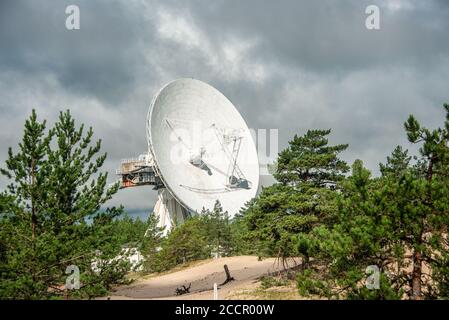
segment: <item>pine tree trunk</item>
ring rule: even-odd
[[[416,250],[413,254],[413,261],[412,282],[412,299],[415,300],[423,300],[421,287],[422,265],[422,256],[420,252]]]

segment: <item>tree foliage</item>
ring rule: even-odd
[[[342,152],[347,149],[348,145],[342,144],[333,146],[329,146],[327,137],[332,130],[328,130],[310,130],[303,136],[295,136],[289,143],[289,147],[282,151],[278,156],[276,171],[273,175],[279,182],[285,185],[300,185],[307,183],[315,187],[322,187],[328,184],[334,184],[343,178],[343,174],[348,170],[347,164],[337,156]]]
[[[319,224],[331,222],[336,209],[335,202],[336,188],[348,169],[345,162],[337,156],[348,147],[345,145],[329,146],[327,137],[331,130],[310,130],[303,137],[295,136],[293,140],[289,142],[289,147],[281,152],[278,157],[276,170],[273,176],[280,182],[262,190],[261,194],[247,206],[244,215],[248,230],[248,238],[258,245],[260,255],[273,255],[279,257],[285,265],[289,257],[300,255],[307,261],[314,249],[310,242],[306,241],[302,235],[311,231],[313,227]]]
[[[212,210],[205,209],[203,208],[201,215],[203,222],[205,227],[206,239],[210,248],[212,252],[219,256],[227,256],[231,254],[233,250],[233,242],[231,226],[231,222],[227,211],[223,211],[223,209],[219,201],[217,200]]]
[[[201,214],[191,217],[168,234],[166,238],[161,241],[161,250],[155,258],[159,266],[156,270],[161,271],[167,270],[179,264],[182,264],[190,261],[209,258],[216,255],[221,256],[228,256],[235,253],[235,240],[231,223],[228,213],[224,211],[219,201],[216,201],[213,209],[203,209]]]
[[[204,224],[202,220],[199,216],[195,216],[188,219],[182,224],[178,226],[169,233],[162,243],[161,249],[158,257],[160,265],[158,271],[164,271],[172,268],[180,264],[186,263],[191,261],[209,258],[212,255],[208,249],[206,235],[204,231]]]
[[[140,245],[138,247],[140,251],[144,258],[143,267],[143,271],[149,273],[157,272],[161,269],[161,265],[158,256],[163,236],[163,228],[158,227],[158,218],[154,215],[150,215],[145,225],[143,235],[141,239]]]
[[[62,296],[91,296],[108,289],[112,283],[120,282],[126,272],[126,266],[119,262],[103,264],[101,272],[94,272],[91,267],[92,260],[109,261],[120,248],[114,234],[110,234],[112,219],[122,213],[122,208],[99,209],[118,189],[118,184],[108,189],[106,185],[107,173],[99,172],[106,158],[106,154],[100,154],[101,140],[93,142],[93,131],[90,127],[86,132],[83,125],[77,127],[69,111],[62,112],[53,128],[46,130],[46,121],[39,122],[35,110],[25,123],[24,135],[16,153],[9,147],[6,167],[0,170],[10,181],[2,201],[1,210],[1,237],[2,258],[0,262],[1,275],[0,296],[6,298],[40,299]],[[71,291],[63,290],[67,276],[65,272],[68,265],[75,265],[80,269],[81,283],[81,290]]]
[[[315,261],[327,266],[326,276],[317,272],[318,268],[311,268],[305,273],[298,276],[298,285],[302,293],[310,293],[339,298],[387,299],[408,297],[412,299],[447,297],[448,255],[447,226],[449,222],[449,180],[447,176],[449,160],[449,107],[445,104],[446,114],[445,127],[432,130],[422,127],[414,117],[410,116],[405,125],[407,135],[411,143],[420,143],[421,147],[415,163],[411,164],[409,155],[399,147],[395,149],[385,165],[381,165],[382,177],[372,178],[369,171],[363,167],[361,161],[356,161],[353,166],[352,174],[344,184],[338,203],[339,209],[336,223],[331,226],[318,226],[310,234],[309,241],[314,242],[318,248]],[[377,266],[380,272],[379,289],[371,290],[366,287],[366,268],[371,265]]]

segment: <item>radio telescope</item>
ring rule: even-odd
[[[135,159],[124,160],[118,173],[121,177],[121,188],[152,184],[158,192],[158,199],[154,207],[154,213],[159,219],[159,226],[164,227],[166,232],[192,215],[200,214],[203,208],[212,209],[217,199],[232,218],[244,204],[255,196],[259,185],[259,166],[256,148],[250,132],[244,120],[232,103],[219,91],[206,83],[193,79],[178,79],[167,84],[155,95],[149,109],[146,122],[148,152]]]

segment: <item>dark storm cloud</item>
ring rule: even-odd
[[[145,115],[153,94],[166,82],[181,77],[193,77],[207,82],[216,87],[235,103],[250,127],[279,129],[279,149],[284,148],[295,133],[301,134],[312,128],[333,128],[331,143],[349,143],[350,147],[343,157],[350,162],[360,157],[376,173],[378,164],[398,143],[408,147],[402,126],[409,113],[415,114],[429,126],[441,125],[442,117],[441,104],[449,99],[449,43],[447,35],[449,28],[449,1],[298,1],[226,0],[204,1],[53,1],[0,1],[0,147],[0,160],[4,160],[7,145],[17,145],[24,119],[34,106],[42,118],[54,121],[60,109],[70,108],[78,120],[94,127],[97,137],[103,138],[104,150],[110,154],[105,168],[112,174],[122,158],[136,156],[145,151]],[[113,204],[123,203],[130,208],[150,208],[156,195],[147,188],[121,191]],[[65,28],[65,7],[70,4],[78,4],[81,12],[81,30],[69,31]],[[376,3],[381,9],[381,30],[372,31],[365,29],[365,7]]]
[[[136,85],[137,78],[144,64],[140,49],[141,18],[135,15],[123,2],[111,1],[40,1],[21,0],[3,2],[0,23],[0,41],[2,49],[0,56],[0,68],[4,71],[20,72],[32,75],[50,73],[54,74],[65,89],[83,95],[92,95],[113,104],[121,100],[130,89]],[[65,28],[65,7],[75,2],[80,8],[82,28],[76,31],[70,31]]]
[[[364,68],[372,66],[407,62],[412,63],[438,62],[442,55],[447,54],[449,47],[447,39],[449,5],[448,1],[404,1],[402,7],[394,8],[395,2],[398,6],[400,1],[374,1],[370,0],[360,1],[300,1],[220,0],[209,6],[199,5],[198,1],[189,1],[187,7],[184,1],[174,1],[172,6],[186,6],[202,29],[207,30],[216,41],[226,41],[225,35],[229,32],[249,36],[256,36],[263,39],[257,55],[284,64],[296,66],[317,72]],[[365,28],[365,8],[372,4],[378,4],[381,9],[381,20],[382,32],[372,32]]]

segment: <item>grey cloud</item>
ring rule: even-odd
[[[135,86],[144,63],[141,49],[140,34],[143,30],[141,19],[124,2],[112,1],[39,1],[22,0],[3,3],[4,8],[1,13],[0,26],[0,42],[3,50],[0,56],[0,67],[4,70],[17,71],[29,74],[53,73],[66,90],[82,95],[92,95],[113,105],[125,98],[127,93]],[[65,7],[70,4],[77,4],[81,12],[81,30],[70,31],[65,28]]]
[[[323,1],[273,1],[263,2],[256,0],[249,1],[221,1],[221,6],[198,6],[197,2],[193,1],[190,8],[198,22],[202,24],[204,29],[211,30],[219,41],[226,32],[254,35],[264,39],[259,53],[269,59],[275,60],[282,64],[287,64],[318,72],[341,71],[359,69],[373,66],[406,62],[413,63],[437,62],[448,50],[447,31],[449,27],[449,3],[442,1],[403,1],[411,5],[403,10],[388,10],[387,1],[357,0],[336,2],[331,0]],[[381,30],[374,32],[365,29],[365,8],[372,4],[378,4],[381,9]]]
[[[103,148],[109,155],[105,168],[112,176],[121,159],[145,152],[145,116],[153,94],[166,82],[181,77],[193,77],[208,82],[220,90],[236,105],[251,128],[279,128],[279,148],[284,148],[295,133],[301,134],[312,128],[333,128],[331,143],[349,143],[350,147],[343,157],[350,162],[361,157],[373,172],[398,143],[411,147],[406,141],[402,126],[409,113],[413,113],[428,126],[440,126],[442,119],[441,104],[449,99],[449,43],[446,38],[449,27],[449,4],[445,1],[277,1],[235,0],[203,1],[38,1],[0,1],[0,147],[0,162],[6,158],[6,146],[17,144],[25,118],[34,106],[41,117],[54,121],[61,109],[70,108],[78,120],[94,127],[97,137],[103,138]],[[129,209],[150,210],[157,194],[148,187],[121,191],[112,204],[124,203]],[[364,26],[365,6],[376,2],[381,8],[381,31],[368,31]],[[65,30],[65,7],[69,4],[79,4],[81,12],[81,30],[73,32]]]

